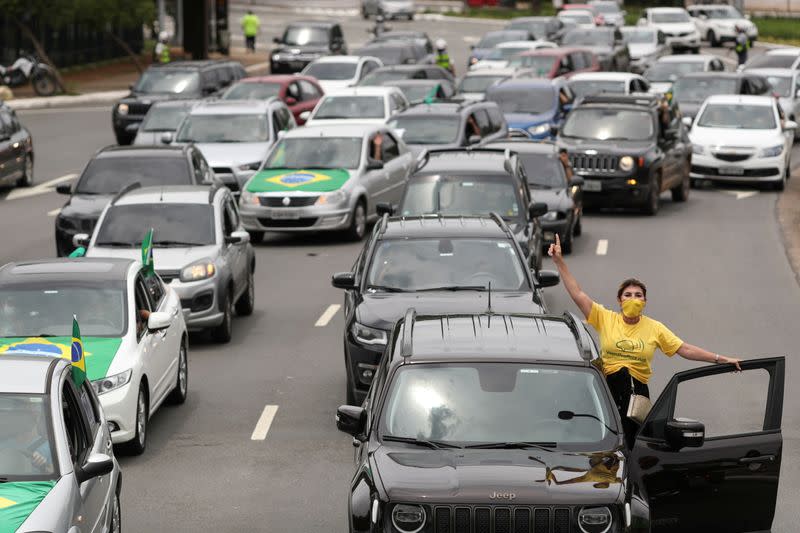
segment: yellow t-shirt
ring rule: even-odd
[[[605,375],[609,375],[627,367],[631,375],[641,382],[647,383],[652,373],[651,363],[656,347],[668,356],[672,356],[684,342],[679,338],[662,323],[642,315],[638,323],[633,325],[626,324],[621,313],[609,310],[594,301],[587,322],[597,330],[600,338],[601,356]]]

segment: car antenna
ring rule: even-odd
[[[492,295],[491,288],[491,281],[489,281],[488,284],[488,311],[487,311],[490,315],[493,311],[492,310],[491,299]]]

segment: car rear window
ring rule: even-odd
[[[127,185],[138,182],[142,187],[164,185],[189,185],[193,183],[188,161],[185,157],[144,157],[139,154],[132,153],[130,157],[102,157],[92,160],[84,171],[74,191],[79,194],[115,194]]]

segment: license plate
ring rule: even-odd
[[[739,167],[721,167],[719,170],[720,175],[735,176],[740,176],[744,174],[744,169]]]
[[[586,191],[598,192],[602,190],[602,182],[598,180],[592,180],[584,179],[583,189]]]
[[[275,210],[270,212],[269,217],[273,219],[282,220],[295,220],[300,218],[299,214],[293,211],[289,210],[283,211],[285,210]]]

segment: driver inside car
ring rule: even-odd
[[[0,439],[0,472],[24,475],[48,473],[53,471],[52,455],[41,404],[37,404],[26,398],[5,400],[0,417],[3,421],[2,431],[3,435]]]

